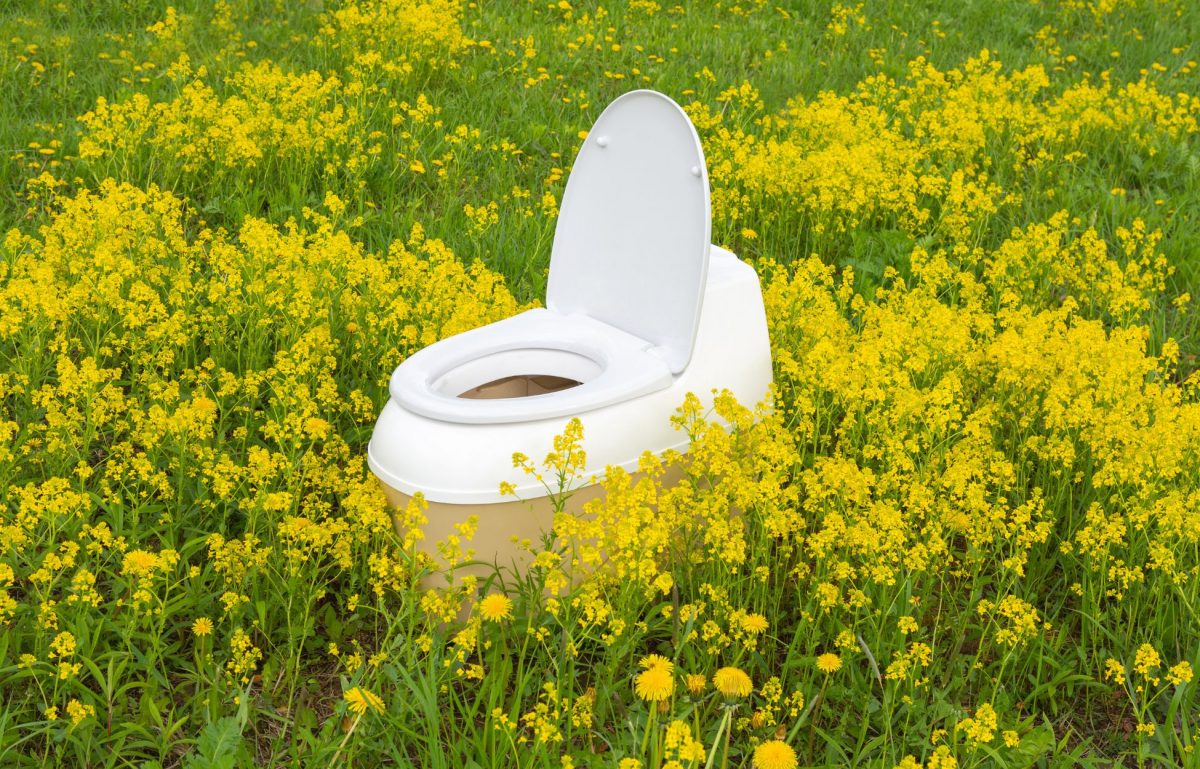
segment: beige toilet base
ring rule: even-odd
[[[541,551],[544,536],[553,528],[554,510],[552,500],[549,496],[531,500],[518,500],[486,504],[458,504],[426,502],[424,536],[417,544],[418,550],[428,555],[442,570],[449,566],[437,548],[437,543],[459,533],[459,527],[475,515],[477,523],[474,537],[462,544],[462,550],[474,550],[473,563],[454,568],[456,577],[471,575],[485,577],[499,569],[515,576],[523,575],[534,557],[530,551]],[[589,500],[597,498],[603,490],[599,483],[573,491],[566,502],[565,511],[577,515]],[[399,531],[403,524],[396,513],[406,508],[412,497],[380,482],[393,510],[393,517]]]
[[[416,545],[418,550],[426,554],[444,571],[449,565],[438,550],[437,543],[459,533],[459,527],[475,515],[477,523],[474,536],[462,545],[462,551],[475,551],[470,563],[454,567],[455,578],[471,575],[484,578],[493,574],[497,568],[517,579],[523,576],[535,553],[543,549],[543,537],[553,529],[554,511],[552,497],[544,496],[534,499],[482,504],[455,504],[426,501],[425,515],[427,522],[422,528],[424,536]],[[587,503],[603,496],[603,486],[597,483],[571,491],[564,505],[564,512],[579,516]],[[399,533],[404,534],[400,512],[406,509],[413,497],[379,481],[393,510],[393,519]],[[664,486],[672,486],[685,476],[684,468],[670,465],[658,481]],[[643,477],[644,473],[632,473],[631,481],[634,485]],[[575,574],[572,579],[578,580],[582,575]],[[558,547],[563,543],[556,541],[553,546]]]

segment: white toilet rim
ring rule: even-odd
[[[586,316],[563,316],[550,310],[538,309],[440,341],[414,354],[394,371],[390,387],[392,398],[400,407],[428,418],[455,423],[513,423],[576,415],[670,386],[674,378],[663,359],[650,350],[649,343]],[[506,376],[550,376],[579,381],[580,385],[544,394],[508,398],[480,399],[459,397],[467,390]]]
[[[448,398],[460,398],[466,392],[499,380],[516,377],[555,377],[584,384],[600,375],[608,365],[604,357],[595,350],[587,351],[547,346],[527,347],[501,350],[449,367],[432,377],[429,386],[433,392]]]

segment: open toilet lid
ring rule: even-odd
[[[708,266],[711,230],[709,188],[702,148],[694,127],[682,109],[667,96],[650,90],[636,90],[618,97],[601,114],[578,153],[564,192],[552,250],[547,292],[547,307],[562,314],[582,313],[656,344],[673,373],[683,371],[690,359],[700,312]]]

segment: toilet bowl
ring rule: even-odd
[[[710,244],[711,222],[707,173],[699,138],[683,110],[663,94],[640,89],[619,97],[606,108],[584,142],[568,178],[552,248],[545,306],[440,341],[411,355],[397,367],[390,380],[390,397],[377,422],[368,449],[368,465],[383,485],[390,502],[401,509],[419,491],[429,505],[422,549],[437,559],[436,542],[474,515],[479,525],[471,545],[481,565],[521,568],[529,556],[516,540],[537,540],[552,527],[551,489],[513,465],[514,451],[540,462],[571,417],[583,422],[587,463],[583,477],[600,477],[608,466],[634,471],[643,452],[687,451],[687,436],[675,430],[669,420],[690,391],[708,403],[716,391],[728,390],[743,403],[754,404],[766,396],[772,376],[766,321],[757,273],[730,252]],[[575,508],[599,492],[595,486],[570,496]],[[500,491],[502,483],[515,489],[517,499]]]

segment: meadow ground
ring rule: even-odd
[[[1185,0],[779,2],[348,0],[99,0],[0,4],[0,767],[406,766],[433,767],[948,767],[1121,766],[1200,767],[1200,617],[1200,319],[1193,297],[1200,282],[1200,6]],[[733,432],[713,427],[690,401],[675,418],[694,440],[689,458],[645,459],[646,480],[611,474],[606,502],[583,517],[559,515],[555,529],[596,545],[559,553],[534,542],[535,569],[423,591],[417,506],[395,528],[363,455],[393,367],[435,339],[513,314],[542,295],[558,203],[580,137],[611,98],[634,87],[657,88],[684,104],[703,138],[713,185],[714,239],[753,263],[763,279],[777,374],[774,409],[719,401]],[[543,472],[567,489],[587,438],[569,430]],[[682,465],[681,483],[661,483],[663,463]],[[464,540],[444,543],[448,557],[469,558]]]

